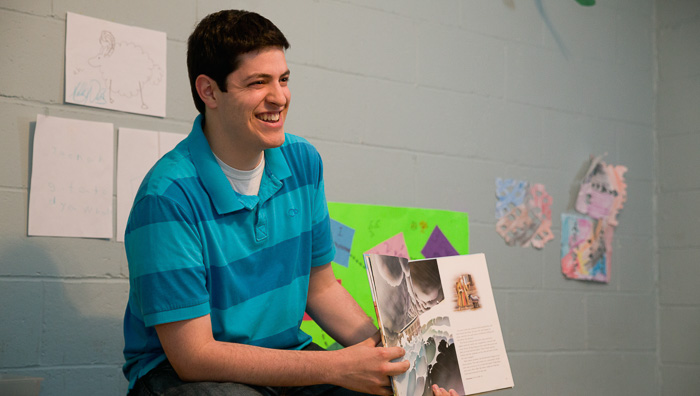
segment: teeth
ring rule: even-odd
[[[258,115],[258,118],[264,121],[270,122],[274,122],[278,121],[280,117],[280,113],[266,113]]]

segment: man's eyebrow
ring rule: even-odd
[[[266,79],[270,79],[274,77],[270,74],[264,73],[256,73],[249,75],[246,79],[246,80],[250,80],[259,78]],[[285,77],[290,75],[290,71],[289,69],[280,75],[282,76],[280,77]]]

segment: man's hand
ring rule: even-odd
[[[402,358],[405,353],[404,349],[399,347],[386,348],[382,347],[375,347],[377,341],[373,336],[362,342],[338,351],[338,356],[342,363],[337,380],[333,381],[342,387],[366,393],[381,395],[393,395],[389,376],[399,375],[407,371],[411,364],[407,361],[392,362],[392,360]]]
[[[459,396],[457,392],[456,391],[452,389],[448,391],[443,388],[441,388],[437,385],[432,385],[432,389],[434,396]]]

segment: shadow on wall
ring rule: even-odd
[[[109,241],[68,238],[51,238],[37,237],[5,238],[7,232],[0,232],[0,313],[3,323],[0,327],[0,373],[43,378],[40,395],[125,395],[128,385],[121,372],[123,343],[122,324],[124,309],[128,296],[128,283],[127,279],[92,276],[64,276],[65,268],[74,268],[70,263],[63,263],[74,255],[81,262],[91,255],[85,251],[120,245]],[[102,263],[95,261],[96,268]]]

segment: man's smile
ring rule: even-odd
[[[280,112],[275,112],[273,113],[264,113],[256,115],[256,118],[266,122],[275,122],[279,121],[280,117]]]

